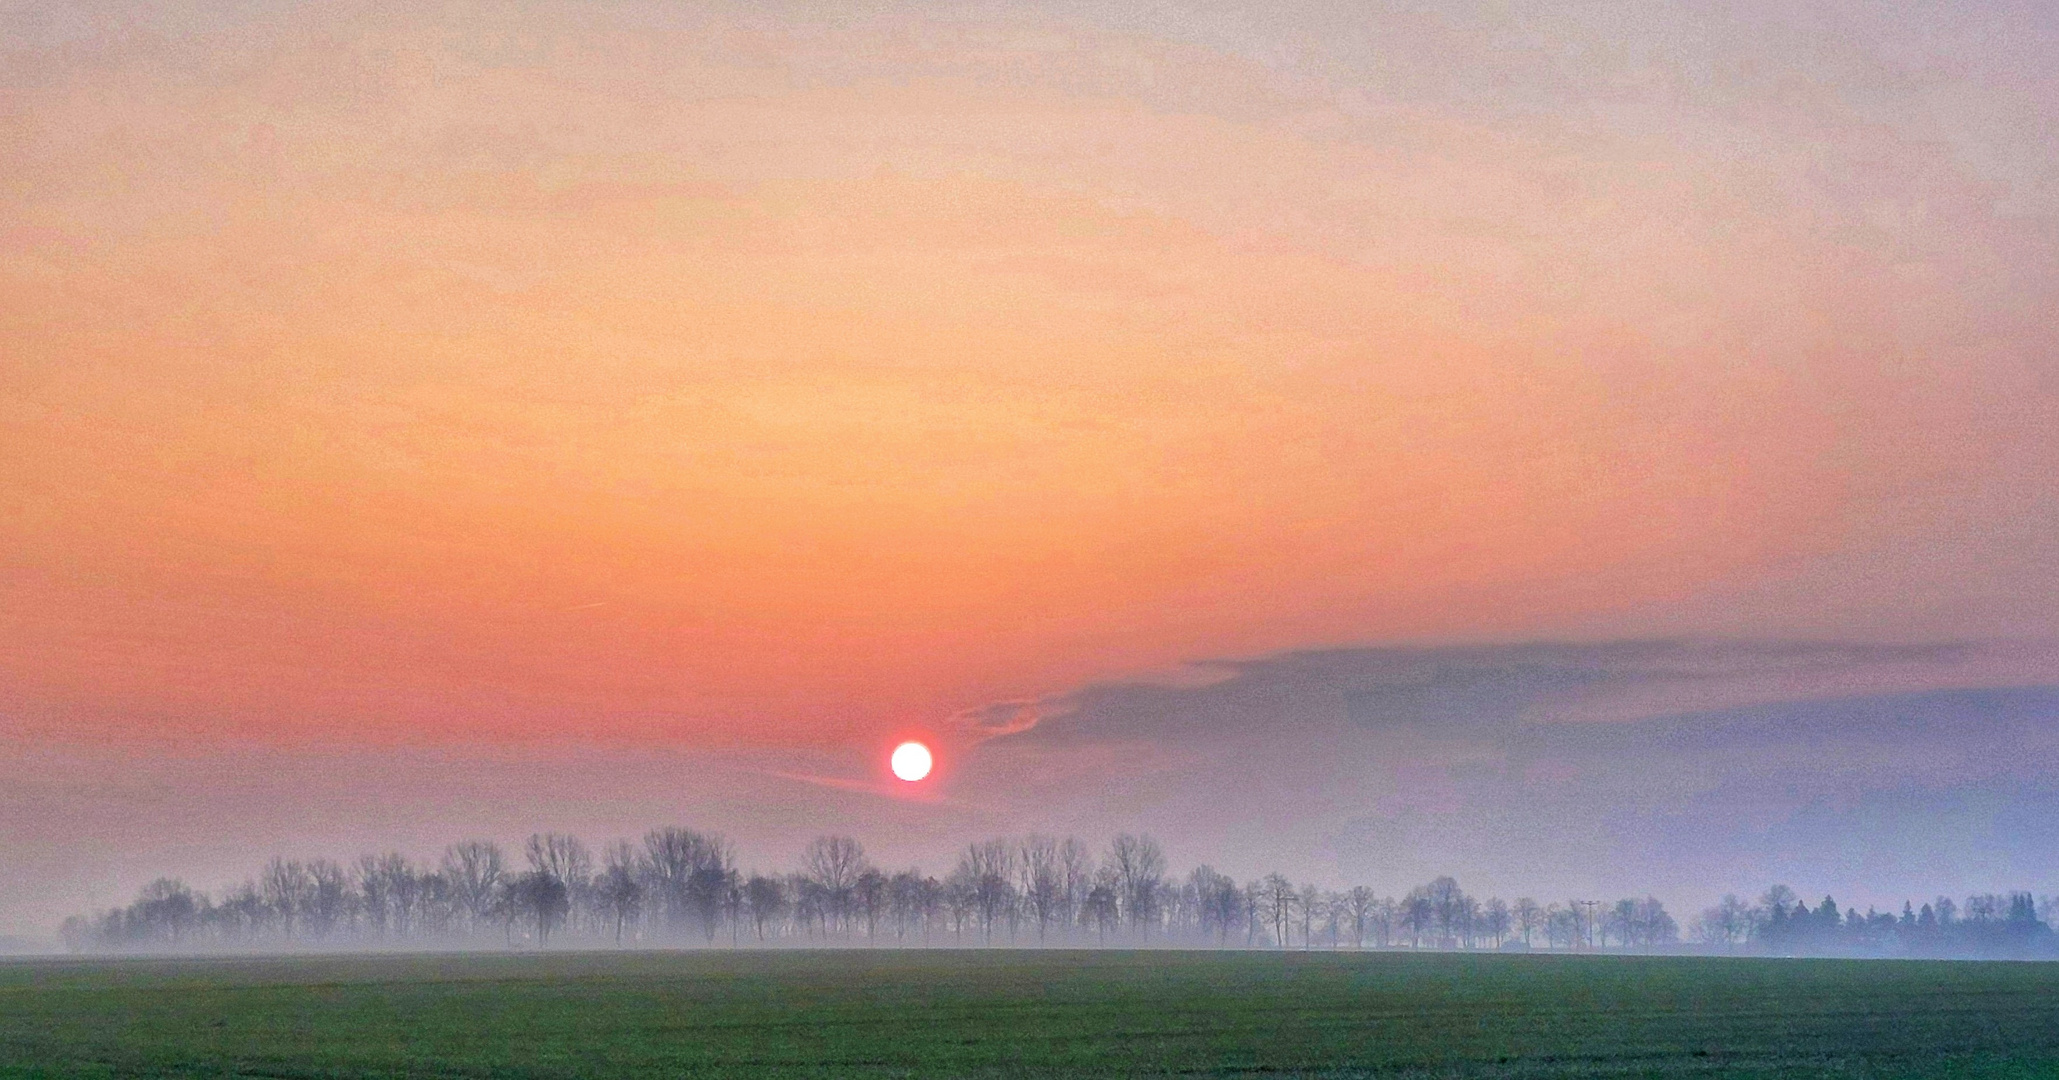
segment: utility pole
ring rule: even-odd
[[[1591,952],[1594,946],[1593,934],[1594,920],[1594,909],[1598,908],[1601,902],[1597,900],[1576,900],[1574,903],[1587,910],[1583,922],[1583,935],[1586,946]]]

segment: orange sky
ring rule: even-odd
[[[2056,245],[2042,159],[1999,160],[1981,139],[2041,116],[2024,72],[1983,111],[1824,36],[1803,80],[1773,43],[1709,46],[1737,63],[1702,75],[1690,56],[1624,53],[1541,96],[1506,101],[1474,47],[1462,18],[1401,26],[1420,68],[1380,67],[1261,39],[1022,13],[926,19],[890,8],[839,17],[536,4],[419,18],[320,5],[225,21],[185,8],[18,26],[0,124],[0,725],[39,741],[514,744],[561,740],[690,747],[854,744],[981,706],[1208,658],[1328,644],[1585,633],[1620,624],[1689,633],[2050,634],[2059,404],[2048,315]],[[1481,65],[1479,94],[1435,78],[1438,57]]]

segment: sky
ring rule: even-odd
[[[79,907],[120,903],[160,872],[212,887],[249,873],[255,852],[337,856],[563,828],[600,840],[674,822],[729,833],[747,862],[783,866],[817,832],[851,832],[883,860],[942,868],[956,846],[994,832],[1153,830],[1176,862],[1400,891],[1437,872],[1484,890],[1708,898],[1773,883],[1867,898],[2059,884],[2059,341],[2059,17],[2041,3],[654,3],[0,3],[0,868],[0,934],[36,938]],[[885,778],[885,751],[908,735],[938,746],[939,776],[915,792]]]

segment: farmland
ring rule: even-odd
[[[1823,1076],[2059,1076],[2059,964],[1412,953],[851,950],[19,961],[0,965],[0,1077],[114,1076],[877,1077],[904,1076]]]

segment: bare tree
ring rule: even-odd
[[[742,876],[732,868],[726,873],[723,892],[722,913],[730,928],[732,948],[740,944],[741,927],[747,903],[744,893]]]
[[[978,888],[975,872],[962,858],[944,882],[945,900],[950,918],[955,941],[962,943],[966,926],[972,922],[978,909]]]
[[[867,866],[858,876],[852,887],[853,912],[864,924],[867,943],[872,944],[876,939],[878,922],[886,912],[889,879],[875,868]]]
[[[1238,922],[1242,906],[1241,893],[1234,880],[1204,864],[1194,869],[1189,875],[1188,888],[1194,894],[1198,919],[1198,929],[1205,936],[1213,932],[1219,946],[1226,943],[1231,927]]]
[[[1059,923],[1069,927],[1079,925],[1083,917],[1081,913],[1086,895],[1091,886],[1093,873],[1091,856],[1085,844],[1075,838],[1067,838],[1059,847],[1059,859],[1063,881],[1062,896]]]
[[[164,941],[176,947],[193,931],[206,901],[178,879],[160,878],[145,887],[140,894],[131,923],[139,938],[146,942]]]
[[[417,924],[420,934],[431,937],[444,937],[450,933],[455,915],[450,882],[439,872],[424,868],[418,874],[419,891]]]
[[[532,870],[548,874],[571,889],[574,885],[584,885],[591,876],[592,862],[591,854],[580,840],[570,835],[554,833],[531,834],[525,846],[524,853]]]
[[[949,905],[949,891],[944,883],[933,877],[923,877],[920,881],[920,906],[924,940],[926,944],[931,927],[940,922]]]
[[[1484,908],[1480,929],[1483,933],[1492,938],[1494,948],[1501,948],[1509,934],[1513,924],[1513,918],[1510,906],[1498,897],[1488,901]]]
[[[615,944],[619,947],[622,942],[626,925],[640,916],[644,890],[640,880],[640,858],[635,848],[628,841],[619,841],[607,848],[603,870],[596,884],[595,892],[603,911],[612,921]]]
[[[1006,840],[996,839],[972,844],[961,854],[959,865],[953,876],[963,882],[970,891],[973,907],[979,916],[984,939],[991,944],[995,922],[1006,913],[1014,898],[1011,870],[1014,852]]]
[[[1031,835],[1024,838],[1017,850],[1017,865],[1020,895],[1030,915],[1036,921],[1038,941],[1043,941],[1052,922],[1060,918],[1064,904],[1065,877],[1057,841],[1047,836]]]
[[[787,891],[779,878],[752,873],[745,882],[743,888],[745,903],[753,924],[757,940],[765,941],[767,924],[775,924],[784,917],[788,907]]]
[[[814,840],[807,849],[804,857],[805,873],[823,889],[828,908],[827,916],[847,929],[853,901],[852,892],[860,875],[868,868],[863,848],[856,840],[846,836],[822,836]]]
[[[818,925],[826,937],[829,931],[827,905],[822,886],[803,873],[792,873],[783,878],[786,905],[794,922],[804,937],[812,937]]]
[[[1789,908],[1801,902],[1792,889],[1783,884],[1777,884],[1767,889],[1760,899],[1761,915],[1762,920],[1776,920],[1785,916]]]
[[[1458,935],[1465,929],[1470,900],[1452,877],[1447,876],[1437,878],[1424,887],[1424,894],[1431,904],[1431,912],[1438,945],[1447,948],[1457,944]]]
[[[1105,864],[1115,873],[1119,901],[1134,932],[1143,934],[1157,915],[1167,867],[1165,856],[1156,841],[1148,837],[1121,833],[1111,844]]]
[[[360,887],[365,893],[368,909],[375,895],[379,903],[378,917],[382,926],[390,930],[395,937],[405,939],[411,934],[421,898],[420,880],[410,862],[397,852],[378,857],[366,856],[360,860]]]
[[[570,908],[569,893],[562,879],[544,869],[535,869],[509,879],[505,888],[510,919],[527,918],[535,927],[539,947],[547,946],[551,932],[561,924]]]
[[[1262,893],[1265,915],[1274,932],[1276,945],[1282,949],[1289,945],[1288,931],[1298,899],[1298,893],[1291,881],[1275,871],[1267,876],[1262,882]]]
[[[290,940],[295,936],[296,924],[310,904],[314,886],[313,878],[301,863],[274,857],[269,861],[260,877],[260,892],[265,906],[275,914],[285,938]]]
[[[1313,884],[1302,886],[1297,896],[1295,905],[1301,916],[1302,945],[1304,949],[1313,949],[1313,929],[1323,916],[1323,894]]]
[[[531,834],[524,847],[525,858],[533,872],[544,874],[562,886],[565,898],[565,909],[558,919],[559,924],[565,922],[586,902],[591,889],[593,861],[590,850],[577,838],[565,833]]]
[[[1611,917],[1620,945],[1627,948],[1648,948],[1676,943],[1678,939],[1678,926],[1657,898],[1647,897],[1642,900],[1628,899],[1619,902],[1612,910]]]
[[[911,928],[920,927],[926,940],[928,927],[926,922],[928,913],[926,880],[919,870],[910,869],[896,873],[887,884],[887,906],[895,928],[897,941],[904,940]]]
[[[1525,947],[1531,946],[1534,932],[1544,928],[1545,910],[1529,897],[1522,897],[1517,900],[1512,910],[1516,930],[1520,934]]]
[[[1104,869],[1087,890],[1082,906],[1084,917],[1095,929],[1101,942],[1105,944],[1108,933],[1120,923],[1120,885],[1114,874]]]
[[[1352,928],[1354,948],[1362,950],[1365,944],[1365,936],[1377,904],[1377,899],[1372,889],[1363,885],[1352,888],[1345,896],[1344,901],[1349,913]]]
[[[451,845],[444,853],[440,869],[448,883],[454,903],[461,909],[470,928],[475,928],[487,922],[505,872],[505,860],[500,848],[493,842],[474,840]]]
[[[365,855],[360,857],[355,870],[359,900],[358,909],[372,934],[384,936],[388,929],[392,904],[386,890],[386,876],[378,856]]]
[[[1376,902],[1370,917],[1372,927],[1377,945],[1384,948],[1392,944],[1400,918],[1400,906],[1394,898],[1381,898]]]
[[[305,922],[310,932],[317,936],[330,936],[348,918],[353,898],[348,873],[342,865],[330,859],[315,859],[308,864],[310,887]]]
[[[707,834],[679,827],[665,827],[649,831],[643,839],[643,858],[640,863],[649,900],[658,908],[668,934],[682,934],[690,918],[698,917],[705,937],[712,938],[714,921],[719,920],[721,897],[733,854],[727,841],[718,834]]]
[[[1409,934],[1411,948],[1420,948],[1423,938],[1437,926],[1436,906],[1427,887],[1416,887],[1402,900],[1399,916],[1400,924]]]
[[[1334,892],[1325,892],[1320,900],[1324,916],[1324,928],[1327,944],[1333,949],[1341,946],[1344,926],[1349,917],[1349,901],[1345,895]]]
[[[700,842],[691,854],[694,864],[686,879],[685,898],[688,907],[699,921],[705,942],[713,943],[729,895],[734,887],[733,849],[728,841],[718,834],[697,834]]]

